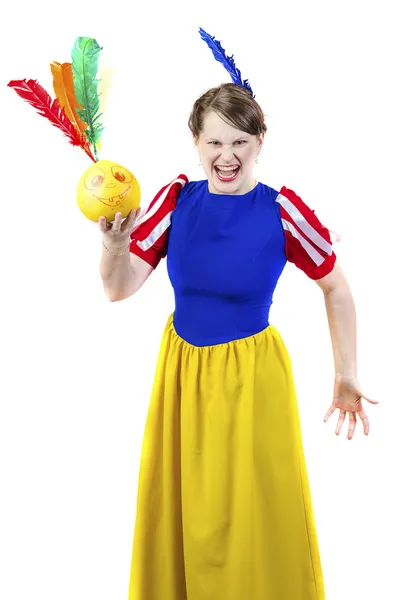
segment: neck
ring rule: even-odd
[[[242,188],[241,188],[236,192],[229,192],[232,195],[241,195],[245,194],[249,192],[256,187],[257,183],[258,183],[256,179],[253,179],[251,182]],[[208,190],[210,193],[217,194],[228,194],[228,192],[224,192],[220,192],[213,188],[212,184],[209,180],[208,183]]]

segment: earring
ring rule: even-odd
[[[259,154],[258,154],[256,159],[255,162],[256,163],[258,163],[258,158]]]

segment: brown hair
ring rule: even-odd
[[[189,120],[188,125],[194,137],[198,138],[203,129],[203,124],[206,114],[211,111],[215,112],[222,118],[233,126],[249,134],[258,136],[263,132],[267,132],[267,127],[264,120],[264,113],[259,105],[248,90],[242,86],[232,83],[224,83],[216,87],[210,89],[195,101]]]

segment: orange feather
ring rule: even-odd
[[[74,87],[74,83],[73,72],[71,63],[61,63],[54,61],[50,64],[53,77],[53,85],[55,94],[59,101],[61,107],[64,108],[66,114],[82,136],[86,139],[85,131],[87,128],[87,124],[80,119],[75,108],[82,108],[77,102]]]

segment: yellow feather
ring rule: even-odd
[[[106,66],[102,65],[99,72],[99,76],[98,90],[100,106],[100,113],[106,117],[106,112],[108,105],[109,95],[109,91],[112,85],[115,71],[114,67]],[[101,141],[99,141],[96,146],[99,151],[101,147]]]
[[[107,108],[108,104],[109,94],[109,90],[112,85],[115,71],[114,67],[106,66],[101,66],[99,76],[98,93],[100,94],[99,98],[100,106],[100,111],[103,115]]]

